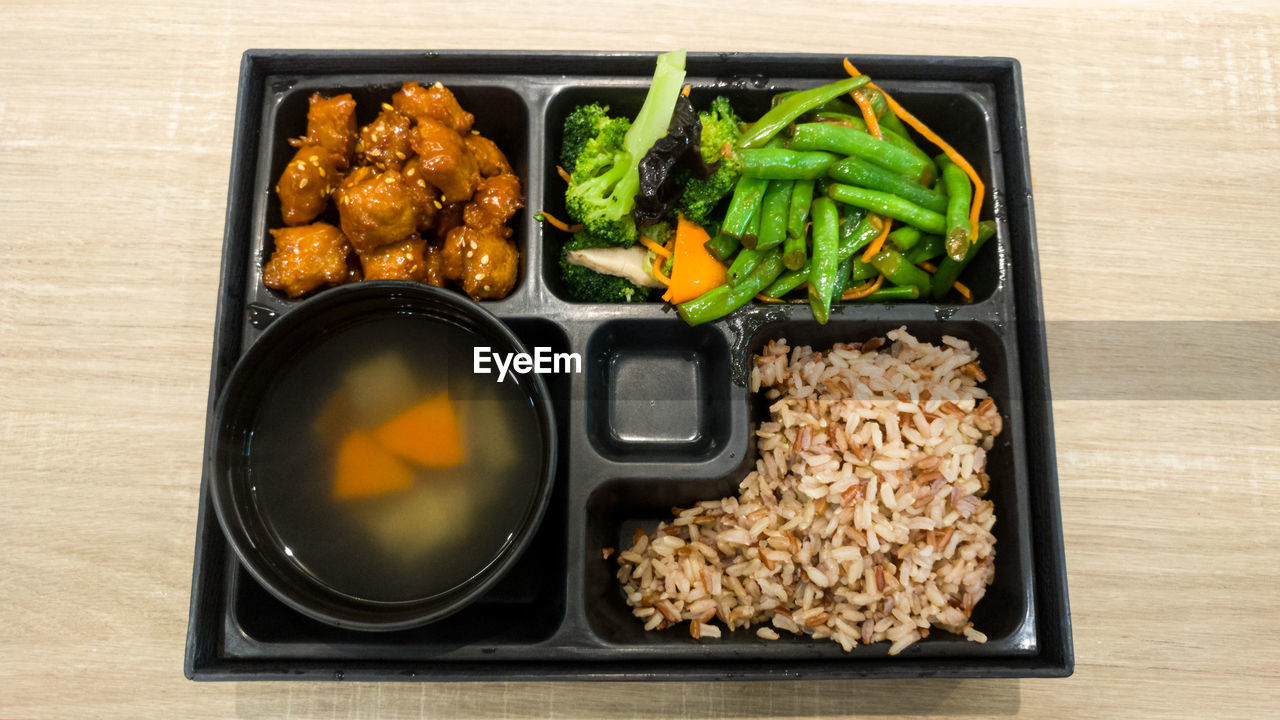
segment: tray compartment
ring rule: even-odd
[[[622,320],[605,323],[590,337],[586,355],[587,431],[595,450],[613,461],[637,460],[670,461],[707,459],[725,448],[730,436],[728,405],[732,386],[728,375],[729,350],[721,334],[693,328],[674,320]]]
[[[994,110],[994,88],[986,83],[887,80],[880,84],[914,114],[951,143],[956,150],[969,159],[981,177],[990,179],[983,201],[983,217],[991,217],[1003,184],[999,142]],[[639,111],[648,88],[648,78],[566,78],[566,85],[552,95],[547,105],[545,120],[547,139],[543,149],[543,182],[547,191],[541,207],[570,223],[565,213],[563,191],[566,185],[557,172],[563,124],[568,114],[578,105],[595,102],[610,106],[611,114],[633,116]],[[755,117],[768,110],[773,95],[783,91],[813,87],[824,82],[813,78],[764,77],[726,79],[690,74],[686,81],[694,87],[691,96],[697,109],[703,110],[717,94],[728,96],[740,117]],[[991,299],[1002,286],[1003,247],[1008,243],[998,234],[968,266],[963,277],[977,304]],[[574,302],[563,286],[559,271],[560,249],[569,235],[548,226],[539,229],[546,249],[541,265],[547,289],[561,301]],[[950,297],[941,303],[920,303],[929,306],[958,306],[956,298]],[[929,153],[934,147],[916,134],[916,142]]]

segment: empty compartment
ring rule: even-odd
[[[708,459],[725,446],[732,430],[729,425],[730,381],[728,373],[729,349],[722,335],[711,328],[690,328],[677,320],[610,321],[594,333],[588,343],[586,362],[586,416],[588,435],[595,449],[612,460],[685,461]]]
[[[256,224],[260,234],[255,239],[250,279],[262,295],[283,303],[294,302],[281,292],[262,287],[262,268],[275,250],[269,230],[284,227],[280,201],[274,187],[296,150],[288,139],[306,135],[309,98],[315,91],[327,97],[349,92],[356,102],[356,121],[358,129],[373,121],[404,83],[413,80],[427,87],[438,80],[453,92],[462,108],[475,116],[473,130],[494,141],[503,152],[522,184],[526,208],[519,210],[506,225],[513,230],[512,238],[522,255],[520,262],[521,274],[511,295],[518,293],[527,274],[526,214],[529,201],[529,110],[525,100],[515,89],[457,76],[423,76],[338,76],[331,78],[313,78],[294,84],[281,83],[275,94],[267,97],[266,128],[259,157],[260,164],[256,188],[260,204]],[[339,225],[338,210],[332,201],[315,221]],[[450,283],[452,289],[461,292],[459,287]]]
[[[968,159],[987,187],[981,218],[993,219],[996,194],[1003,191],[1003,179],[999,164],[998,138],[990,86],[944,82],[895,82],[885,79],[883,85],[908,109]],[[558,175],[564,119],[578,104],[597,103],[609,106],[611,115],[635,118],[649,88],[647,78],[595,82],[564,87],[549,102],[546,117],[546,140],[543,150],[546,194],[541,207],[567,222],[572,222],[564,212],[564,182]],[[769,109],[773,96],[779,92],[816,86],[826,81],[817,79],[759,78],[740,80],[691,76],[686,80],[694,86],[690,96],[696,110],[705,110],[717,95],[725,95],[744,122],[754,121]],[[960,276],[972,293],[974,303],[989,299],[1001,284],[1001,246],[1008,243],[997,236],[989,241]],[[544,251],[541,266],[547,288],[563,300],[574,301],[565,288],[559,268],[561,248],[570,235],[545,224],[541,227]],[[916,143],[930,155],[942,152],[916,134]],[[954,291],[940,302],[931,304],[956,305],[961,299]],[[650,300],[657,303],[660,293],[655,292]]]

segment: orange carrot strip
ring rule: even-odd
[[[545,211],[539,211],[544,220],[556,228],[564,232],[575,233],[582,230],[585,227],[581,224],[570,225],[550,214]]]
[[[969,288],[960,282],[959,281],[955,281],[952,286],[960,293],[966,304],[972,302],[972,294]]]
[[[880,275],[874,280],[856,288],[851,288],[844,291],[841,295],[841,301],[853,300],[868,296],[880,288],[884,281],[884,276]]]
[[[938,269],[932,262],[924,261],[917,264],[917,266],[923,269],[931,274],[935,274]]]
[[[558,174],[564,182],[569,183],[571,180],[571,175],[561,166],[557,164],[556,169]]]
[[[645,236],[641,236],[639,239],[642,245],[651,251],[664,258],[668,258],[672,256],[672,253],[665,248],[649,238]]]
[[[691,88],[691,84],[685,84],[681,90],[681,94],[687,98],[690,94]]]
[[[465,462],[467,454],[463,443],[459,421],[453,405],[447,393],[440,393],[404,411],[374,431],[373,437],[388,450],[423,467],[453,467]]]
[[[662,266],[665,258],[661,256],[657,256],[652,266],[652,273],[655,278],[669,288],[671,283],[670,278],[663,274],[662,273]]]
[[[985,186],[971,164],[944,140],[898,103],[893,97],[873,83],[868,83],[867,87],[875,89],[880,92],[895,115],[909,125],[946,154],[948,158],[966,173],[974,185],[974,194],[969,216],[970,226],[970,241],[976,240],[978,220],[985,191]],[[860,74],[846,57],[843,64],[846,72],[853,76]]]
[[[868,133],[880,140],[883,136],[873,106],[860,91],[855,90],[850,94],[862,112],[863,118],[866,124]]]
[[[335,500],[346,500],[376,496],[408,488],[412,482],[412,471],[409,465],[378,443],[370,433],[363,431],[354,431],[347,435],[342,442],[338,451],[332,496]]]
[[[889,233],[892,226],[892,219],[887,217],[882,219],[882,224],[880,232],[877,236],[867,248],[862,257],[864,263],[869,262],[873,256],[881,250]]]
[[[725,283],[727,274],[725,266],[715,259],[705,247],[710,238],[706,230],[699,225],[684,218],[683,214],[679,214],[676,233],[672,241],[674,252],[670,287],[672,304],[679,304],[700,296],[709,290]]]

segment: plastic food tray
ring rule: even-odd
[[[476,117],[476,128],[499,143],[525,182],[528,207],[511,221],[521,252],[521,278],[509,298],[484,303],[529,345],[582,354],[582,374],[548,375],[561,433],[561,457],[552,504],[534,542],[509,575],[484,598],[444,622],[405,632],[373,633],[335,629],[293,612],[260,587],[237,563],[210,508],[208,493],[213,423],[209,412],[184,673],[200,680],[261,679],[461,680],[472,679],[764,679],[861,677],[1021,677],[1070,675],[1073,661],[1041,301],[1019,64],[1008,58],[858,56],[854,62],[958,148],[990,183],[983,216],[997,218],[998,234],[965,273],[974,304],[838,304],[826,326],[816,324],[807,305],[753,305],[720,322],[690,329],[664,304],[602,305],[570,302],[559,283],[556,258],[565,235],[534,220],[538,207],[562,215],[563,188],[555,170],[562,119],[576,103],[597,99],[628,115],[637,112],[653,70],[652,53],[434,52],[323,52],[250,50],[244,54],[240,80],[209,398],[210,408],[233,366],[271,320],[297,306],[261,283],[269,227],[281,224],[273,184],[293,152],[286,138],[304,133],[307,99],[313,91],[353,93],[363,125],[404,81],[444,82]],[[752,463],[749,426],[765,414],[744,384],[751,355],[773,337],[818,346],[869,338],[902,325],[926,341],[954,333],[979,349],[989,388],[1006,420],[989,460],[998,541],[994,582],[972,617],[990,641],[980,645],[939,630],[892,658],[883,642],[845,652],[833,641],[786,636],[774,642],[740,630],[717,640],[693,640],[683,626],[647,634],[626,607],[604,547],[627,548],[635,527],[668,516],[670,507],[731,494]],[[692,53],[686,64],[696,99],[726,93],[744,118],[762,113],[775,91],[819,85],[841,75],[838,55]]]

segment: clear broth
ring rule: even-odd
[[[249,451],[250,479],[258,508],[286,555],[305,572],[337,592],[365,600],[391,602],[423,599],[448,591],[482,572],[511,540],[535,500],[541,455],[541,435],[532,400],[512,379],[498,384],[495,375],[474,375],[470,364],[474,347],[491,343],[446,321],[411,316],[390,316],[357,322],[326,334],[288,365],[260,403]],[[446,391],[457,412],[467,459],[451,468],[415,468],[411,488],[373,497],[338,500],[332,495],[338,449],[347,432],[369,430],[417,402]]]

